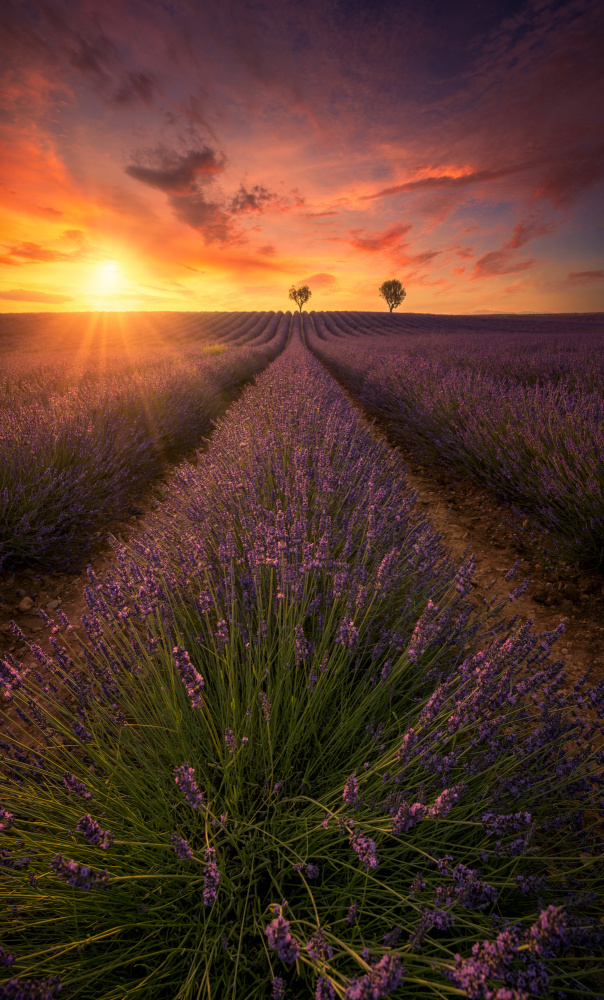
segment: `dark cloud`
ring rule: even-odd
[[[604,282],[604,270],[586,270],[588,271],[576,272],[570,272],[567,277],[567,281],[572,284],[581,284],[595,281]]]
[[[52,293],[30,291],[22,289],[11,289],[13,290],[0,291],[0,299],[4,300],[13,301],[35,302],[60,304],[73,301],[72,297],[64,295]]]
[[[254,185],[249,191],[241,184],[239,190],[233,197],[230,204],[230,212],[235,213],[256,212],[261,213],[268,207],[279,201],[278,196],[274,193],[268,191],[268,189],[261,185]]]
[[[382,233],[371,237],[364,237],[359,235],[360,230],[352,230],[349,242],[357,249],[366,251],[371,253],[389,251],[396,249],[401,249],[408,244],[402,243],[402,237],[413,227],[410,224],[406,225],[397,225],[390,228]]]
[[[178,155],[160,148],[149,155],[159,161],[159,166],[130,165],[125,168],[126,174],[136,180],[166,193],[190,191],[196,181],[210,180],[214,175],[224,170],[224,158],[218,157],[215,151],[208,147]]]
[[[169,202],[176,217],[181,221],[202,233],[206,243],[236,243],[243,241],[234,231],[230,219],[219,204],[206,201],[201,192],[195,192],[189,195],[170,195]]]
[[[116,105],[127,106],[141,102],[148,106],[153,103],[156,93],[157,81],[153,74],[143,71],[136,71],[127,73],[112,96],[111,100]]]
[[[55,11],[52,19],[59,30],[63,32],[64,43],[70,65],[83,73],[94,77],[99,81],[105,81],[109,79],[111,66],[119,61],[119,52],[116,46],[108,36],[101,31],[97,31],[94,37],[85,37],[82,33],[71,32],[64,21],[61,25]],[[52,11],[48,5],[45,9],[48,17]]]

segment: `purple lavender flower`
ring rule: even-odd
[[[400,955],[393,955],[384,955],[380,961],[365,975],[359,979],[352,980],[345,994],[346,1000],[372,1000],[386,996],[397,988],[407,972],[402,966]]]
[[[86,814],[77,821],[76,830],[84,835],[84,836],[92,846],[99,846],[105,851],[114,844],[114,834],[109,830],[102,830],[99,824],[94,820],[90,814]]]
[[[211,906],[215,902],[220,878],[219,871],[216,862],[216,853],[215,849],[211,847],[206,847],[205,852],[204,885],[203,892],[204,906]]]
[[[418,895],[425,889],[427,884],[423,878],[420,872],[417,872],[411,884],[409,891],[409,895],[414,898]]]
[[[458,884],[453,890],[450,901],[457,900],[464,908],[482,910],[496,902],[499,896],[498,891],[492,886],[485,882],[480,880],[478,872],[462,864],[458,864],[453,871],[453,875]]]
[[[314,667],[311,667],[311,672],[309,676],[309,681],[307,685],[308,689],[312,693],[317,683],[318,678],[316,673]]]
[[[327,673],[329,669],[328,661],[329,659],[329,652],[326,650],[319,665],[319,670],[323,673]]]
[[[566,950],[570,944],[565,913],[562,906],[551,905],[541,911],[537,920],[530,928],[527,934],[529,947],[532,953],[545,958],[555,957],[560,950]]]
[[[236,752],[236,741],[233,732],[229,727],[225,731],[225,737],[224,735],[225,742],[230,753],[233,754]]]
[[[230,638],[229,628],[225,619],[223,619],[217,622],[217,627],[215,635],[219,649],[223,649]]]
[[[446,910],[438,909],[429,909],[420,905],[419,912],[419,919],[415,929],[409,936],[409,942],[413,951],[421,951],[421,945],[425,936],[431,928],[441,929],[450,929],[455,923],[454,915]]]
[[[9,830],[14,824],[14,815],[3,809],[0,809],[0,832],[5,832]]]
[[[372,870],[378,867],[379,863],[378,859],[375,853],[376,847],[375,842],[368,837],[364,835],[358,830],[353,830],[349,838],[349,842],[359,857],[360,860],[368,870]]]
[[[423,654],[431,643],[437,638],[444,625],[444,620],[439,621],[438,617],[440,610],[430,599],[422,615],[417,623],[411,638],[411,644],[407,652],[407,655],[410,662],[416,662],[419,656]]]
[[[418,743],[418,734],[412,729],[410,729],[403,739],[400,747],[396,754],[398,762],[403,762],[409,755],[411,750]]]
[[[311,957],[319,961],[331,960],[333,956],[333,948],[326,942],[323,929],[319,928],[307,943],[306,947]]]
[[[180,860],[187,860],[193,857],[193,852],[185,839],[181,838],[174,832],[171,836],[171,840],[174,851]]]
[[[0,943],[0,968],[9,968],[14,963],[15,959],[15,955],[6,951]]]
[[[176,767],[173,771],[173,775],[175,782],[191,806],[195,810],[199,810],[203,803],[203,794],[199,789],[194,779],[194,770],[186,761],[182,766]]]
[[[58,878],[66,882],[70,886],[88,892],[94,885],[105,886],[109,879],[109,874],[106,870],[96,871],[88,866],[80,865],[73,860],[65,861],[61,854],[57,854],[48,863],[50,868],[56,872]]]
[[[285,996],[285,985],[283,979],[279,977],[274,977],[272,980],[272,985],[271,1000],[282,1000]]]
[[[397,925],[393,930],[386,934],[383,938],[383,944],[387,947],[395,947],[398,943],[402,935],[402,929],[400,925]]]
[[[305,871],[307,878],[311,879],[315,879],[319,877],[320,871],[319,867],[316,865],[311,863],[306,866]]]
[[[74,722],[71,727],[74,734],[82,743],[87,744],[91,743],[93,739],[92,735],[78,722]]]
[[[488,812],[482,814],[481,819],[483,829],[490,835],[502,836],[507,833],[518,832],[528,825],[532,822],[532,818],[531,814],[525,811],[512,814],[499,814]]]
[[[318,977],[316,987],[315,1000],[333,1000],[336,996],[335,990],[331,982],[327,979],[323,977]]]
[[[515,882],[521,890],[523,894],[543,892],[547,887],[547,878],[544,876],[529,876],[519,875],[515,877]]]
[[[296,940],[292,938],[290,931],[290,923],[280,915],[272,921],[265,929],[269,945],[273,950],[277,950],[279,956],[281,960],[288,964],[292,964],[299,958],[299,946]]]
[[[295,664],[296,668],[300,663],[306,663],[309,655],[309,644],[304,634],[304,630],[302,625],[298,625],[294,627],[295,637]]]
[[[263,717],[266,722],[270,721],[272,707],[270,702],[265,692],[261,691],[259,695],[260,706],[262,711]]]
[[[345,648],[352,650],[357,645],[359,638],[359,633],[353,621],[344,618],[339,627],[336,634],[336,642],[340,643]]]
[[[465,793],[466,787],[464,783],[461,783],[456,786],[444,790],[437,798],[434,803],[428,810],[428,816],[431,818],[442,818],[446,816],[453,807]]]
[[[427,811],[426,806],[421,803],[417,802],[411,805],[407,803],[402,803],[394,816],[392,830],[394,836],[409,832],[414,825],[423,819]]]
[[[344,801],[350,804],[356,803],[358,796],[358,783],[355,775],[353,774],[348,779],[344,787],[343,796]]]
[[[0,996],[1,1000],[53,1000],[62,990],[61,977],[57,975],[43,980],[21,980],[15,977],[2,986]]]
[[[173,657],[182,681],[194,709],[201,709],[203,706],[203,700],[201,696],[202,689],[204,688],[204,680],[191,662],[189,654],[184,647],[178,646],[173,647]]]
[[[358,916],[359,910],[358,902],[354,901],[350,907],[347,914],[347,922],[352,925]]]

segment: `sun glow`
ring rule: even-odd
[[[102,261],[97,268],[94,277],[94,289],[96,294],[100,296],[106,296],[114,294],[119,290],[122,280],[122,272],[119,263],[115,261]]]

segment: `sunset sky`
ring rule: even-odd
[[[83,310],[288,310],[291,284],[310,284],[312,309],[387,309],[376,290],[384,279],[398,276],[408,292],[400,311],[444,313],[604,311],[604,7],[600,0],[257,0],[5,0],[0,17],[2,100],[0,108],[0,312]]]

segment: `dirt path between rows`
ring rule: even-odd
[[[540,531],[528,515],[521,523],[523,532],[509,506],[459,471],[449,471],[428,463],[422,464],[377,421],[371,420],[353,398],[348,397],[373,432],[398,449],[407,464],[407,481],[419,495],[418,506],[429,516],[457,563],[471,555],[475,556],[474,594],[477,605],[484,608],[484,599],[499,595],[503,599],[527,577],[530,581],[527,591],[508,606],[504,613],[508,619],[517,614],[523,621],[533,617],[535,632],[553,631],[562,621],[565,625],[564,635],[552,649],[551,658],[564,660],[569,686],[580,678],[592,663],[590,681],[594,683],[604,678],[604,574],[585,572],[547,554],[553,548],[550,536]],[[506,583],[504,575],[518,563],[514,578]]]

